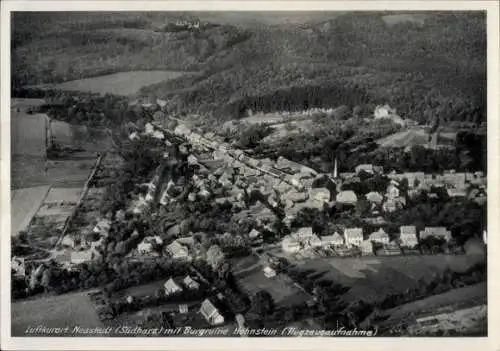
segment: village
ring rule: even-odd
[[[113,324],[123,312],[128,316],[138,311],[136,316],[144,325],[162,322],[166,327],[173,328],[187,324],[202,327],[231,324],[234,328],[245,328],[245,319],[237,301],[247,299],[255,291],[252,283],[242,280],[234,286],[227,287],[228,261],[237,264],[240,258],[251,257],[249,267],[231,272],[236,278],[248,270],[269,281],[263,285],[276,289],[298,289],[307,304],[313,304],[319,297],[285,272],[287,268],[313,259],[359,259],[389,256],[461,255],[467,252],[468,242],[457,242],[449,227],[409,221],[397,227],[390,225],[392,215],[411,207],[413,203],[467,199],[481,205],[486,202],[486,177],[482,172],[461,173],[451,170],[438,174],[385,172],[383,167],[370,164],[359,165],[350,173],[338,173],[336,160],[333,174],[326,174],[281,157],[276,160],[254,158],[234,147],[215,134],[192,130],[177,121],[174,129],[165,128],[165,121],[151,121],[142,129],[132,124],[128,125],[128,141],[134,145],[145,142],[156,145],[160,159],[151,177],[126,196],[125,206],[111,210],[100,216],[90,216],[58,240],[50,259],[30,260],[14,256],[11,264],[16,278],[28,280],[30,293],[49,290],[51,272],[57,264],[70,275],[80,274],[82,267],[89,264],[113,264],[119,256],[129,264],[169,265],[163,272],[172,271],[172,276],[145,286],[128,281],[120,283],[126,286],[138,284],[138,292],[115,295],[113,290],[122,290],[119,286],[91,294],[91,298],[102,321]],[[203,232],[203,219],[175,218],[176,209],[186,206],[201,216],[210,213],[199,208],[213,206],[218,216],[223,215],[236,229],[219,230],[208,224],[210,235]],[[149,235],[145,231],[147,221],[153,221],[157,234]],[[142,313],[147,306],[164,306],[154,312]],[[105,167],[101,167],[90,176],[99,178],[99,172],[107,173]],[[87,193],[81,200],[83,208],[91,195]],[[486,245],[487,236],[485,231],[478,235]],[[93,201],[93,211],[99,212],[98,201]],[[102,204],[103,194],[96,193]],[[162,217],[170,218],[164,223]]]

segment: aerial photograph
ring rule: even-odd
[[[487,126],[486,11],[267,11],[257,12],[192,11],[120,12],[11,12],[11,97],[10,101],[11,153],[10,313],[12,337],[330,337],[488,337],[487,264]]]

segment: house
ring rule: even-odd
[[[361,250],[361,254],[364,255],[372,255],[374,254],[373,249],[373,244],[371,240],[364,240],[360,242],[359,246]]]
[[[366,194],[366,199],[372,203],[379,204],[381,204],[383,200],[383,196],[378,192],[373,191]]]
[[[182,292],[184,290],[171,278],[167,280],[164,285],[165,293],[166,295],[170,295],[176,293]]]
[[[389,184],[386,190],[386,194],[387,198],[392,199],[393,199],[400,196],[400,192],[398,187],[394,184],[390,183],[392,184]]]
[[[224,323],[224,318],[220,313],[216,307],[214,305],[209,299],[205,299],[202,304],[200,310],[200,312],[206,320],[210,325],[219,325],[223,323]]]
[[[176,240],[175,240],[165,248],[165,250],[172,258],[177,259],[184,259],[189,257],[189,253],[188,248],[182,245]]]
[[[391,116],[393,116],[397,114],[397,110],[392,108],[387,104],[383,105],[380,105],[376,106],[376,107],[373,114],[375,119],[391,118]]]
[[[290,253],[294,253],[298,252],[301,248],[301,246],[299,242],[293,237],[289,236],[285,236],[282,241],[282,247],[283,251]]]
[[[193,279],[188,275],[184,278],[183,283],[187,288],[191,290],[195,290],[199,289],[200,285],[198,282]]]
[[[330,191],[326,188],[311,188],[309,191],[309,198],[317,201],[324,202],[329,202],[330,200],[330,195],[331,197]]]
[[[93,230],[95,232],[93,233],[98,233],[103,235],[106,236],[109,234],[109,231],[111,227],[111,221],[108,219],[102,219],[98,221]]]
[[[143,255],[151,253],[153,250],[153,243],[151,242],[146,242],[143,240],[142,242],[138,244],[137,248],[137,252],[140,254],[144,254]]]
[[[328,246],[334,246],[343,245],[344,243],[344,238],[337,232],[333,233],[335,234],[329,236],[325,236],[321,237],[321,244],[323,247]]]
[[[259,239],[262,235],[258,230],[254,229],[252,229],[248,235],[251,240],[255,240]]]
[[[380,171],[380,167],[375,166],[371,164],[362,164],[355,167],[355,169],[356,175],[363,171],[369,173],[373,174],[376,172]]]
[[[357,202],[357,198],[356,194],[353,191],[349,190],[345,190],[347,191],[342,191],[338,193],[336,197],[336,201],[341,204],[346,204],[355,205]]]
[[[370,240],[373,242],[379,243],[382,244],[388,244],[389,242],[389,237],[387,233],[381,228],[379,230],[370,234],[369,239]]]
[[[64,246],[68,247],[73,248],[76,246],[75,239],[73,236],[67,235],[65,236],[64,236],[61,242],[61,245]]]
[[[271,278],[275,276],[276,276],[276,271],[270,267],[269,266],[265,266],[263,270],[264,274],[267,278]]]
[[[418,245],[418,241],[416,233],[416,227],[414,226],[401,226],[400,229],[400,236],[399,241],[400,239],[401,246],[408,247],[412,248]]]
[[[189,309],[187,304],[179,304],[179,312],[180,314],[184,314],[188,313]]]
[[[101,255],[97,250],[93,249],[88,249],[90,250],[80,251],[71,251],[70,259],[72,264],[80,264],[94,260],[101,256]]]
[[[314,235],[307,239],[307,244],[312,247],[315,248],[320,247],[322,246],[322,242],[320,238],[316,235]]]
[[[312,238],[313,236],[312,227],[301,227],[303,228],[299,228],[296,232],[292,234],[296,239],[300,241]]]
[[[420,231],[420,238],[421,240],[426,238],[430,236],[439,237],[444,239],[448,242],[451,238],[451,232],[444,227],[425,227],[423,231]]]
[[[466,197],[466,191],[462,189],[450,188],[446,190],[448,191],[447,192],[450,197]]]
[[[403,197],[399,197],[395,198],[388,198],[387,200],[382,206],[383,211],[388,212],[394,212],[399,209],[403,208],[406,204],[406,199]]]
[[[349,246],[359,246],[363,240],[363,232],[362,228],[346,228],[344,232],[344,236],[346,245]]]
[[[13,270],[14,271],[16,276],[21,277],[25,277],[26,273],[25,265],[25,261],[24,258],[20,257],[13,257],[11,263],[11,270]]]

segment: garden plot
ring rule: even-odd
[[[11,235],[15,236],[19,234],[20,231],[27,229],[32,219],[39,209],[51,186],[41,186],[39,187],[25,188],[11,191]]]

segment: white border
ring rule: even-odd
[[[499,180],[499,148],[500,144],[499,101],[499,6],[497,1],[337,1],[333,2],[311,1],[272,1],[268,2],[258,1],[209,1],[148,1],[18,1],[2,0],[1,4],[1,104],[0,205],[1,233],[0,241],[1,273],[1,350],[78,350],[82,349],[95,350],[111,349],[132,350],[192,350],[322,350],[326,349],[351,350],[420,350],[424,349],[483,350],[500,350],[500,339],[495,331],[500,325],[500,308],[496,294],[500,291],[498,280],[499,262],[495,255],[500,247],[499,230],[499,209],[500,189],[497,185]],[[34,337],[10,338],[10,192],[10,67],[10,11],[212,11],[297,11],[332,10],[336,11],[425,10],[486,10],[488,33],[488,161],[488,230],[489,234],[488,277],[489,337],[485,338],[372,338],[357,339],[353,338],[254,338],[250,339],[238,338],[81,338],[74,337],[62,338],[40,338]]]

